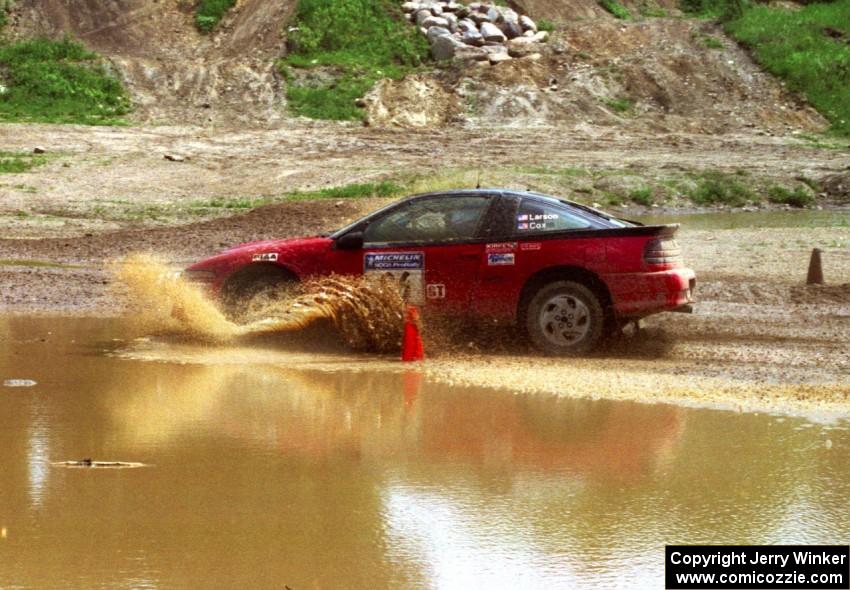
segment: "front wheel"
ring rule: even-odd
[[[287,275],[279,274],[268,274],[258,276],[231,286],[225,290],[222,297],[223,309],[228,319],[237,323],[248,323],[262,319],[266,319],[270,313],[280,313],[275,307],[289,300],[297,291],[299,284],[296,279]]]
[[[605,319],[603,309],[598,298],[593,291],[583,284],[571,281],[555,281],[542,286],[532,297],[528,306],[525,320],[528,333],[534,346],[549,355],[568,355],[585,353],[594,349],[599,343],[604,332]]]

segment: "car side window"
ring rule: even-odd
[[[549,232],[585,229],[592,227],[591,223],[582,216],[571,211],[568,207],[554,203],[550,204],[536,199],[524,198],[517,213],[516,222],[516,234],[521,235],[526,233]]]
[[[418,199],[402,205],[369,224],[364,233],[364,242],[369,243],[397,243],[427,241],[437,242],[470,239],[474,238],[482,217],[490,201],[488,196],[446,196]]]

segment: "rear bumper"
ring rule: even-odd
[[[696,284],[696,278],[693,270],[684,268],[653,272],[608,275],[604,277],[610,291],[615,312],[619,317],[640,317],[664,311],[671,311],[688,306],[694,301],[693,295]]]

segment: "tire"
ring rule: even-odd
[[[573,355],[586,353],[595,349],[600,342],[605,331],[605,315],[598,297],[592,290],[582,283],[564,280],[551,282],[544,285],[532,296],[526,309],[525,325],[532,344],[547,355]]]
[[[292,294],[298,283],[297,278],[281,273],[259,275],[252,277],[248,280],[242,281],[226,289],[222,296],[222,307],[227,318],[238,323],[245,323],[260,319],[262,310],[278,301],[282,301]]]

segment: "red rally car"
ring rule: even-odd
[[[503,323],[515,323],[526,330],[534,345],[549,354],[587,353],[607,334],[630,322],[663,311],[689,311],[695,285],[695,272],[685,267],[675,237],[678,225],[647,226],[617,218],[580,204],[536,193],[494,189],[471,189],[417,195],[389,205],[329,235],[255,242],[241,245],[190,266],[183,275],[190,280],[206,283],[232,311],[264,290],[307,277],[335,274],[354,275],[377,273],[394,275],[405,282],[411,303],[424,305],[427,311]]]

